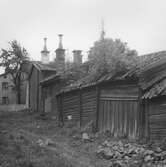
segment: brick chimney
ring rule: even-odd
[[[44,38],[44,47],[42,51],[41,52],[41,62],[45,64],[49,63],[49,53],[50,53],[47,49],[47,38]]]
[[[82,56],[81,52],[83,51],[80,50],[73,50],[73,59],[74,63],[79,65],[82,64]]]
[[[57,70],[60,72],[64,70],[65,66],[65,49],[63,49],[62,40],[63,35],[61,34],[57,35],[59,36],[59,45],[55,52],[56,52],[56,60],[55,58]]]

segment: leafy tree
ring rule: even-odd
[[[99,79],[99,78],[105,74],[109,73],[113,73],[116,74],[119,72],[125,72],[130,69],[134,66],[137,60],[137,52],[134,50],[129,49],[129,48],[126,43],[123,42],[119,39],[114,40],[110,38],[104,38],[97,41],[95,42],[93,47],[90,50],[88,57],[91,62],[90,70],[89,73],[88,78],[90,78],[94,81]]]
[[[13,84],[13,90],[16,92],[17,96],[17,103],[20,104],[21,100],[21,85],[22,83],[25,79],[25,74],[21,66],[24,62],[29,60],[27,51],[26,50],[23,46],[22,48],[21,46],[16,40],[12,40],[14,41],[9,42],[9,49],[1,49],[0,60],[0,66],[5,68],[5,73],[11,75],[12,80]]]
[[[66,69],[63,75],[64,83],[66,83],[66,85],[74,83],[82,84],[92,82],[98,81],[101,77],[106,75],[108,74],[114,76],[120,73],[121,74],[125,73],[129,70],[134,66],[135,66],[138,58],[137,53],[135,50],[131,50],[127,45],[127,44],[123,42],[119,39],[114,40],[110,38],[99,38],[101,39],[95,42],[93,47],[91,48],[89,52],[88,57],[89,60],[81,65],[78,65],[71,62],[67,62],[66,65]]]

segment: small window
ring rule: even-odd
[[[8,88],[8,82],[2,82],[2,90],[7,90]]]
[[[2,97],[2,104],[9,104],[9,100],[8,97]]]

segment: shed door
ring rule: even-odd
[[[101,88],[100,98],[99,109],[99,119],[98,124],[99,130],[103,132],[110,131],[111,135],[117,137],[126,137],[129,139],[136,139],[138,136],[138,123],[139,119],[138,108],[138,93],[139,91],[137,86],[135,85],[130,85],[127,84],[123,85],[115,85],[113,86],[109,85]]]
[[[101,99],[100,102],[99,119],[99,123],[98,121],[100,131],[104,132],[109,131],[113,137],[126,137],[130,139],[136,139],[138,131],[138,101],[133,99],[111,99],[107,100]]]

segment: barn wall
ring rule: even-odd
[[[52,86],[52,90],[51,105],[51,109],[53,110],[51,110],[56,116],[58,111],[57,100],[56,95],[59,90],[60,90],[62,86],[60,82],[58,80],[55,85],[54,83]]]
[[[39,71],[37,68],[33,67],[32,72],[29,79],[29,90],[30,98],[29,96],[30,106],[33,111],[37,111],[42,112],[43,110],[44,104],[43,106],[42,88],[39,83],[44,79],[44,78],[56,73],[56,71]],[[47,105],[50,101],[48,98],[46,104]]]
[[[105,84],[87,88],[84,88],[60,94],[57,98],[58,100],[58,110],[60,118],[65,123],[68,115],[72,115],[73,120],[80,121],[81,125],[83,126],[92,119],[96,126],[96,127],[100,132],[104,132],[108,131],[115,137],[124,137],[135,140],[139,138],[140,134],[143,125],[141,121],[145,119],[141,117],[145,116],[141,113],[140,104],[140,90],[137,84],[126,84],[122,83],[114,84],[110,84]]]
[[[38,72],[36,68],[33,68],[32,71],[31,76],[29,80],[29,94],[30,98],[29,96],[30,103],[30,107],[33,111],[37,111],[38,104],[37,103],[38,89],[38,83],[37,76]]]
[[[73,92],[65,93],[63,94],[62,99],[63,115],[63,120],[66,121],[68,116],[71,115],[73,120],[75,121],[79,121],[80,119],[80,106],[79,95],[79,91],[71,91]]]
[[[147,106],[146,111],[148,115],[148,125],[149,139],[152,140],[164,140],[162,139],[166,138],[166,96],[162,96],[164,97],[158,97],[154,99],[149,101]]]
[[[96,96],[96,88],[94,87],[89,87],[91,88],[86,88],[82,90],[81,91],[81,101],[82,99],[81,106],[82,104],[81,109],[82,109],[81,114],[81,124],[84,125],[88,122],[92,120],[94,123],[96,120],[96,99],[97,101]]]
[[[113,85],[106,85],[100,88],[100,93],[99,114],[99,118],[98,123],[99,131],[104,132],[109,131],[113,137],[126,137],[130,139],[134,139],[138,138],[139,134],[139,122],[140,124],[139,118],[140,120],[139,111],[139,90],[137,85],[125,84],[117,84]]]
[[[89,88],[85,88],[68,92],[62,94],[58,96],[57,95],[58,109],[58,114],[63,118],[64,124],[67,120],[67,116],[71,115],[73,120],[76,121],[80,122],[80,125],[83,126],[87,123],[92,120],[92,121],[96,122],[96,89],[95,87],[91,87]]]
[[[27,81],[23,81],[23,82],[21,86],[21,104],[26,104],[26,95],[27,91],[26,93],[27,89]]]
[[[37,96],[38,110],[40,112],[42,112],[42,90],[40,84],[39,84],[42,79],[43,81],[43,76],[42,72],[38,71],[37,77],[38,87],[38,98]]]
[[[56,93],[60,90],[61,86],[59,82],[59,81],[55,82],[54,84],[54,82],[42,87],[41,90],[42,88],[42,93],[44,105],[43,104],[44,109],[43,107],[44,112],[51,112],[56,115],[57,115],[57,104]]]

